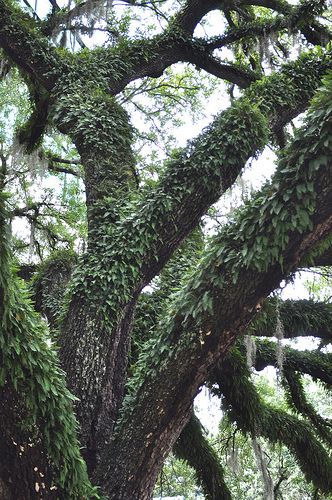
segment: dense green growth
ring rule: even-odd
[[[220,436],[234,432],[233,443],[250,438],[265,499],[280,498],[284,476],[272,479],[261,446],[279,446],[291,464],[297,463],[315,495],[332,495],[331,419],[319,411],[306,392],[304,375],[331,389],[332,359],[325,347],[331,343],[332,295],[327,290],[324,299],[284,300],[278,291],[281,281],[291,282],[299,268],[332,264],[331,245],[332,223],[332,80],[331,9],[321,0],[302,0],[296,6],[283,0],[255,0],[226,3],[216,0],[108,1],[76,0],[67,5],[51,0],[48,13],[19,0],[0,0],[0,423],[0,496],[3,489],[9,500],[97,498],[97,485],[108,500],[150,500],[157,480],[162,493],[162,466],[171,450],[193,468],[198,490],[209,500],[230,500],[242,487],[231,482],[228,463],[209,440],[192,406],[202,384],[222,401],[223,415]],[[230,191],[269,145],[277,153],[276,172],[233,211],[219,215],[218,201],[231,199]],[[275,405],[265,400],[253,375],[270,366],[276,368],[282,394]],[[208,126],[181,148],[181,125],[203,114],[210,92],[214,115]],[[317,349],[298,351],[294,339],[312,336],[320,343]],[[292,121],[305,111],[301,126]]]
[[[0,285],[1,307],[0,327],[1,365],[0,380],[1,386],[7,385],[12,386],[22,404],[23,398],[24,412],[13,416],[16,426],[29,433],[32,443],[41,440],[49,458],[50,464],[54,469],[52,482],[47,486],[52,488],[52,483],[72,497],[91,495],[93,490],[87,477],[86,468],[80,452],[76,434],[77,424],[72,412],[73,395],[66,388],[64,374],[59,366],[54,348],[48,334],[46,325],[34,311],[25,286],[15,275],[10,249],[10,243],[5,202],[7,197],[2,191],[0,201]],[[15,439],[15,434],[11,437]]]

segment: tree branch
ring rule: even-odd
[[[283,346],[283,350],[284,356],[283,365],[285,369],[303,373],[311,376],[315,380],[319,380],[331,387],[332,384],[332,373],[331,369],[332,363],[332,356],[331,354],[314,351],[298,351],[288,346]],[[265,340],[255,339],[256,349],[256,358],[254,364],[255,370],[260,371],[269,366],[277,367],[278,365],[276,357],[276,344],[277,343]]]
[[[279,308],[280,318],[283,325],[285,338],[295,338],[303,336],[312,336],[332,342],[332,334],[331,330],[332,320],[332,304],[321,302],[315,302],[311,300],[286,300],[281,302]],[[277,312],[277,305],[275,300],[269,299],[263,303],[258,315],[254,319],[249,328],[250,334],[265,337],[271,337],[275,336]]]
[[[166,68],[178,62],[188,62],[220,78],[225,79],[238,85],[243,89],[258,78],[256,74],[250,70],[245,70],[230,63],[226,64],[221,62],[216,58],[211,55],[211,51],[199,43],[195,43],[196,40],[175,31],[170,31],[146,41],[140,40],[136,42],[129,42],[125,48],[120,47],[119,51],[114,56],[114,49],[105,50],[103,57],[103,61],[107,61],[107,65],[110,69],[109,78],[109,88],[113,95],[120,93],[128,83],[147,76],[154,78],[160,77]],[[119,68],[119,72],[114,79],[114,57],[121,59],[127,63]]]
[[[298,6],[287,8],[287,13],[283,12],[284,15],[276,17],[270,20],[265,21],[257,20],[251,22],[247,22],[243,25],[232,28],[223,35],[214,37],[209,41],[201,38],[201,44],[204,45],[211,50],[224,47],[245,38],[249,38],[269,35],[269,34],[278,32],[286,28],[302,30],[308,30],[312,29],[312,21],[308,15],[308,10],[312,9],[312,3],[306,2]],[[324,31],[324,37],[321,36],[319,40],[315,40],[315,45],[326,45],[332,36],[328,29],[326,34]],[[300,28],[296,27],[300,24]]]
[[[328,492],[332,491],[331,459],[321,444],[316,438],[311,425],[281,410],[274,409],[263,402],[251,380],[243,357],[233,349],[230,355],[214,369],[210,379],[212,384],[217,384],[219,388],[214,391],[223,398],[224,405],[231,420],[236,423],[242,432],[251,434],[255,436],[259,435],[264,437],[272,443],[280,442],[287,446],[295,456],[308,481],[312,481],[315,485],[323,491]]]
[[[49,91],[53,88],[56,80],[55,69],[59,70],[62,66],[61,60],[57,55],[54,48],[50,47],[49,43],[42,35],[38,33],[38,28],[36,22],[29,16],[21,11],[19,7],[15,7],[9,2],[5,0],[0,0],[0,45],[8,56],[23,70],[27,72],[33,79],[41,84]]]
[[[105,207],[106,217],[102,216],[100,227],[96,226],[93,242],[90,246],[92,265],[85,265],[81,272],[84,277],[80,283],[89,283],[88,287],[78,284],[73,295],[71,306],[75,311],[78,303],[87,303],[86,316],[100,317],[100,310],[106,310],[104,316],[112,320],[115,314],[129,311],[126,304],[134,305],[127,298],[136,296],[164,266],[184,238],[196,227],[204,213],[234,181],[250,156],[267,141],[267,124],[257,106],[261,107],[264,114],[271,117],[282,116],[284,109],[288,110],[312,96],[315,86],[320,84],[321,75],[332,62],[324,56],[319,63],[313,63],[317,58],[316,53],[314,58],[306,56],[295,63],[286,66],[282,72],[266,79],[263,84],[254,84],[245,94],[244,99],[237,102],[217,118],[211,127],[196,140],[194,144],[170,162],[158,186],[138,203],[135,213],[112,228],[112,211]],[[89,329],[82,334],[80,323],[73,324],[69,313],[63,324],[63,341],[61,355],[69,379],[73,381],[72,389],[78,397],[85,392],[85,383],[97,385],[92,392],[96,399],[104,381],[97,376],[86,381],[79,373],[90,359],[84,356],[84,349],[76,349],[79,344],[100,350],[105,338],[105,347],[93,369],[99,373],[103,364],[107,365],[110,358],[109,338],[115,338],[100,325],[103,334],[96,328],[96,336]],[[75,409],[83,422],[84,436],[90,432],[92,420],[103,442],[116,417],[106,418],[110,413],[109,409],[103,418],[98,417],[86,406],[82,398]],[[129,277],[125,284],[125,293],[115,292],[119,282],[115,280],[117,263],[121,263],[122,268],[128,269]],[[127,340],[129,333],[118,328],[115,332],[119,339],[117,344],[128,348]],[[92,310],[90,296],[100,296],[98,303],[99,312]],[[118,244],[109,244],[106,254],[103,235],[106,227],[109,240]],[[290,88],[292,100],[286,99],[283,107],[280,103],[280,95],[290,96]],[[94,259],[93,255],[104,255],[103,259]],[[105,406],[109,405],[111,396],[107,395]],[[135,254],[126,251],[127,248],[136,249]],[[107,388],[113,374],[108,373]],[[293,78],[299,71],[301,78]],[[120,398],[123,392],[119,391],[116,396]],[[109,297],[117,297],[113,302]],[[118,410],[114,404],[113,412]]]
[[[196,415],[192,414],[191,418],[183,430],[175,444],[173,450],[176,456],[181,459],[185,460],[188,464],[194,468],[198,480],[202,487],[206,499],[211,500],[231,500],[231,494],[224,481],[224,472],[217,455],[204,436],[202,426]]]
[[[307,22],[302,26],[300,30],[310,44],[317,45],[326,45],[331,39],[331,31],[323,25],[322,25],[317,21],[313,19],[313,15],[316,14],[323,9],[324,2],[314,3],[314,4],[308,2],[303,5],[303,9],[307,14]],[[283,0],[243,0],[242,5],[250,5],[264,7],[275,11],[286,16],[292,15],[297,8]]]
[[[210,74],[218,78],[226,80],[237,85],[241,88],[247,88],[252,83],[258,80],[258,74],[248,69],[241,69],[241,68],[231,64],[225,64],[218,60],[218,58],[211,55],[209,51],[205,51],[201,48],[196,51],[194,47],[190,52],[188,49],[188,54],[185,60],[204,70]]]
[[[173,17],[172,23],[177,25],[181,30],[189,34],[193,34],[194,30],[197,25],[206,14],[212,10],[221,9],[222,5],[222,0],[187,0],[186,4],[180,12]]]
[[[308,401],[305,393],[300,375],[291,370],[287,369],[283,373],[283,383],[285,390],[288,403],[290,407],[294,409],[296,413],[300,414],[311,422],[315,428],[320,438],[330,447],[332,446],[332,420],[325,419],[319,415],[312,404]]]
[[[71,167],[70,165],[79,165],[80,163],[79,161],[75,160],[68,160],[55,156],[51,156],[48,154],[46,155],[49,160],[48,165],[49,170],[60,173],[63,173],[75,176],[76,177],[82,177],[82,175],[80,171]],[[61,166],[61,164],[65,165],[69,165],[65,167]]]
[[[255,154],[257,144],[256,127],[260,124],[253,125],[254,116],[248,117],[248,122],[245,126],[246,114],[240,105],[238,110],[230,108],[216,118],[214,122],[177,161],[171,162],[155,193],[149,195],[149,199],[142,202],[143,208],[148,200],[147,211],[159,213],[159,200],[162,193],[166,194],[169,200],[173,200],[164,216],[160,215],[154,230],[158,235],[149,255],[146,256],[143,274],[145,283],[149,282],[152,278],[163,266],[179,243],[197,224],[209,206],[216,202],[223,192],[230,187],[242,170],[249,157]],[[249,89],[244,95],[244,100],[248,96],[253,104],[264,101],[264,111],[269,116],[273,127],[278,129],[287,123],[288,118],[304,107],[308,99],[303,92],[304,87],[308,89],[304,77],[312,78],[313,61],[309,59],[295,62],[294,67],[298,65],[301,78],[294,79],[293,64],[285,65],[284,70],[265,80],[265,85],[258,84]],[[281,106],[278,101],[280,88],[284,85],[287,80],[287,88],[291,88],[295,99],[292,103],[288,102]],[[327,60],[317,67],[316,85],[319,86],[321,78],[331,62]],[[243,135],[241,130],[239,135],[238,120],[242,120],[244,133],[248,135],[245,142],[253,145],[251,151],[246,151],[242,144]],[[147,213],[143,212],[139,209],[136,220],[151,216]],[[230,168],[225,167],[226,159],[235,155]],[[132,227],[126,238],[130,238],[134,231]],[[261,140],[265,134],[263,130],[259,134]],[[232,137],[232,143],[228,144],[228,137]],[[211,155],[214,155],[214,162],[210,162]],[[240,150],[244,155],[243,160],[239,154]],[[203,177],[207,179],[206,183],[202,182]],[[313,95],[314,89],[309,94]]]

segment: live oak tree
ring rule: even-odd
[[[16,275],[29,276],[35,269],[16,269],[8,221],[17,215],[25,217],[57,246],[58,229],[41,223],[46,203],[15,207],[9,195],[14,174],[23,175],[12,153],[1,150],[0,195],[1,451],[0,455],[1,498],[92,498],[101,495],[114,499],[150,499],[163,462],[172,448],[192,465],[208,499],[230,499],[218,458],[207,442],[192,407],[194,397],[204,382],[221,398],[229,419],[244,433],[285,444],[294,455],[308,481],[324,494],[332,493],[331,422],[321,416],[307,400],[301,381],[302,373],[331,386],[331,355],[322,351],[298,353],[294,348],[285,349],[282,372],[290,408],[288,412],[265,404],[251,380],[245,352],[251,337],[257,337],[256,370],[279,363],[276,342],[261,337],[312,335],[331,343],[331,304],[308,301],[286,301],[267,297],[302,266],[332,265],[329,236],[332,230],[332,60],[329,23],[332,14],[323,1],[311,0],[292,5],[282,0],[247,0],[229,3],[219,0],[148,1],[122,0],[127,12],[120,20],[114,3],[90,0],[63,8],[51,0],[49,17],[40,20],[22,1],[0,0],[0,39],[3,79],[17,70],[29,89],[31,116],[17,131],[17,141],[28,156],[45,163],[49,171],[82,177],[86,192],[87,248],[78,256],[60,256],[41,265],[33,285],[34,308],[24,284]],[[143,172],[137,178],[134,149],[135,132],[124,104],[135,95],[165,87],[159,102],[170,110],[178,95],[179,77],[164,86],[160,78],[179,61],[187,68],[194,68],[198,87],[203,71],[230,85],[231,105],[185,148],[171,153],[155,182]],[[275,176],[205,243],[199,226],[203,215],[234,183],[248,161],[269,144],[281,149]],[[62,158],[48,151],[43,136],[50,127],[77,148],[73,156]],[[104,29],[101,47],[85,48],[84,34]],[[284,127],[309,108],[304,126],[292,136]],[[217,36],[198,35],[207,18],[221,29]],[[153,294],[141,290],[159,275]],[[73,51],[68,48],[65,33],[74,37]],[[149,35],[144,26],[155,21],[155,25]],[[62,228],[59,241],[71,238]],[[55,350],[48,331],[60,346]],[[48,318],[49,327],[40,316],[40,310]]]

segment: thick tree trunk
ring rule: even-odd
[[[124,393],[124,386],[127,379],[127,368],[130,339],[131,322],[135,305],[135,300],[124,306],[121,319],[112,331],[103,325],[103,320],[94,314],[91,318],[91,308],[89,303],[74,300],[63,326],[63,331],[69,333],[63,337],[60,355],[63,367],[67,374],[68,386],[78,399],[75,406],[75,410],[80,423],[80,439],[83,447],[82,453],[87,462],[89,473],[94,470],[98,461],[98,450],[103,449],[109,441]]]

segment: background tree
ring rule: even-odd
[[[288,446],[308,480],[324,493],[332,493],[330,423],[307,400],[301,381],[302,372],[331,385],[331,355],[323,351],[300,353],[290,347],[280,354],[281,339],[309,334],[330,342],[331,308],[329,302],[264,300],[302,266],[331,264],[329,237],[332,228],[331,137],[332,66],[329,24],[331,14],[324,2],[313,1],[292,5],[285,2],[249,1],[225,4],[219,0],[120,2],[84,1],[64,7],[51,0],[45,20],[25,2],[0,0],[0,40],[4,86],[21,77],[28,90],[18,90],[9,100],[8,91],[2,90],[3,118],[28,92],[30,104],[8,128],[17,127],[14,144],[9,150],[10,132],[3,126],[0,183],[1,193],[0,288],[2,416],[1,485],[4,498],[80,498],[97,496],[93,483],[110,499],[150,499],[163,462],[172,448],[195,468],[197,479],[208,498],[231,498],[218,457],[205,438],[192,406],[195,395],[204,382],[221,398],[230,421],[257,443],[259,436]],[[268,143],[282,149],[274,177],[208,239],[200,229],[201,219],[236,180],[250,158],[255,157]],[[169,113],[183,104],[197,112],[197,102],[225,80],[233,103],[184,149],[173,149]],[[27,242],[10,239],[8,224],[13,217],[24,217],[30,223],[30,247],[42,262],[49,252],[67,247],[72,252],[43,263],[33,281],[36,313],[13,267],[13,249],[22,256]],[[290,411],[267,405],[251,381],[244,344],[252,350],[251,337],[276,337],[278,342],[257,340],[256,370],[273,364],[281,365]],[[33,191],[36,165],[48,174],[56,174],[60,180],[53,192]],[[156,132],[171,140],[164,163],[155,148],[145,159],[146,145],[156,140]],[[315,94],[303,128],[292,135],[285,126],[308,107]],[[135,130],[128,116],[140,112],[152,127]],[[64,375],[73,395],[83,459],[80,455],[71,395],[64,384]],[[87,49],[91,32],[101,46]],[[4,193],[19,188],[24,200]],[[21,276],[30,276],[34,268],[20,268]],[[153,279],[154,293],[141,293]],[[61,348],[55,354],[48,331]],[[79,191],[85,186],[86,212]],[[211,80],[201,75],[202,70],[215,77]],[[48,328],[38,311],[49,319]]]

